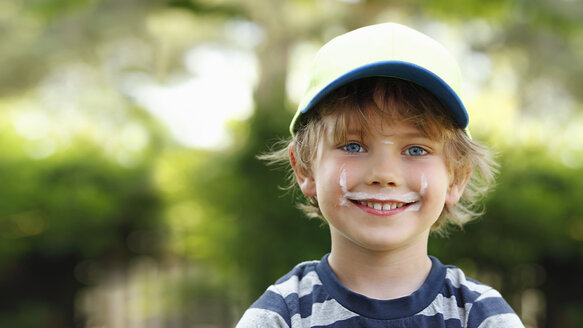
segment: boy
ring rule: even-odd
[[[337,37],[321,48],[313,64],[309,85],[290,128],[293,137],[286,148],[263,157],[274,162],[290,162],[297,183],[308,202],[303,207],[309,215],[322,217],[329,224],[332,244],[331,252],[318,261],[301,263],[270,287],[244,314],[237,327],[523,327],[518,317],[495,289],[466,278],[459,268],[444,265],[426,253],[430,231],[442,231],[448,224],[462,225],[477,215],[471,207],[492,182],[496,166],[487,149],[472,141],[467,130],[468,115],[456,92],[460,79],[459,69],[451,55],[437,42],[418,32],[399,24],[387,23],[362,28]]]

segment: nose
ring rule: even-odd
[[[397,187],[401,185],[401,171],[398,158],[383,152],[377,154],[373,157],[369,167],[367,182],[368,184],[383,187]]]

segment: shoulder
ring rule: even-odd
[[[454,300],[458,308],[463,308],[465,313],[464,318],[467,327],[478,327],[482,328],[489,327],[524,327],[518,317],[510,306],[496,289],[472,279],[466,277],[462,270],[453,266],[446,266],[446,274],[443,295],[446,299]]]
[[[304,286],[316,283],[320,283],[317,275],[316,268],[320,261],[306,261],[298,264],[288,273],[276,281],[273,286],[279,289],[285,290],[291,288],[299,288],[300,286]],[[289,292],[294,292],[291,290],[286,290]]]
[[[246,310],[244,314],[237,324],[235,328],[275,328],[277,327],[286,328],[290,327],[290,323],[287,321],[280,315],[276,312],[273,312],[265,309],[253,308],[253,307]]]
[[[244,314],[237,326],[238,328],[249,327],[292,327],[292,317],[301,315],[300,310],[296,305],[302,296],[309,295],[316,285],[322,285],[316,271],[316,268],[319,261],[310,261],[298,264],[287,274],[279,279],[272,285],[268,287],[261,297],[254,302],[251,306]]]

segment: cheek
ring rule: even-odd
[[[325,206],[323,202],[336,206],[339,205],[346,205],[343,195],[347,192],[349,184],[351,180],[351,176],[348,169],[345,168],[344,165],[337,166],[329,165],[323,174],[318,177],[317,184],[317,193],[320,204]]]
[[[327,169],[320,171],[316,179],[316,186],[319,194],[318,197],[323,197],[336,189],[340,189],[340,184],[339,184],[341,177],[341,172],[337,170],[330,166],[323,166]]]
[[[411,177],[409,181],[411,187],[421,195],[421,197],[427,198],[442,197],[445,193],[449,185],[449,179],[446,168],[441,165],[433,165],[425,168],[419,168],[409,171]]]
[[[430,199],[439,199],[440,201],[445,198],[446,193],[448,189],[449,180],[446,174],[432,174],[428,172],[422,174],[420,184],[421,193],[422,197]]]

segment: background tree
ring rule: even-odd
[[[296,108],[293,87],[302,60],[333,36],[357,27],[387,20],[403,22],[433,36],[450,48],[462,65],[467,86],[464,96],[472,117],[471,130],[474,137],[495,145],[503,164],[498,187],[486,202],[487,216],[445,239],[431,238],[431,253],[498,287],[530,327],[582,326],[579,279],[583,265],[583,215],[580,210],[583,157],[583,115],[578,87],[582,81],[581,5],[576,1],[411,1],[195,0],[86,1],[82,0],[22,1],[11,0],[0,3],[0,22],[4,41],[0,47],[0,183],[0,288],[6,293],[0,312],[0,326],[104,326],[105,313],[85,310],[84,301],[105,288],[117,271],[124,277],[119,284],[155,289],[157,293],[125,296],[122,301],[136,305],[116,325],[188,326],[202,324],[229,326],[266,287],[300,261],[320,258],[329,248],[328,230],[317,220],[308,220],[293,206],[299,193],[278,191],[286,177],[283,171],[265,167],[256,157],[288,134],[287,125]],[[135,91],[144,85],[174,86],[195,73],[189,72],[188,52],[210,43],[223,49],[250,52],[257,63],[258,80],[255,86],[253,115],[247,120],[230,122],[233,141],[227,149],[191,149],[173,141],[170,129],[140,100],[145,96]],[[244,44],[232,28],[233,23],[251,27],[258,44]],[[148,264],[155,278],[144,280],[131,272]]]

